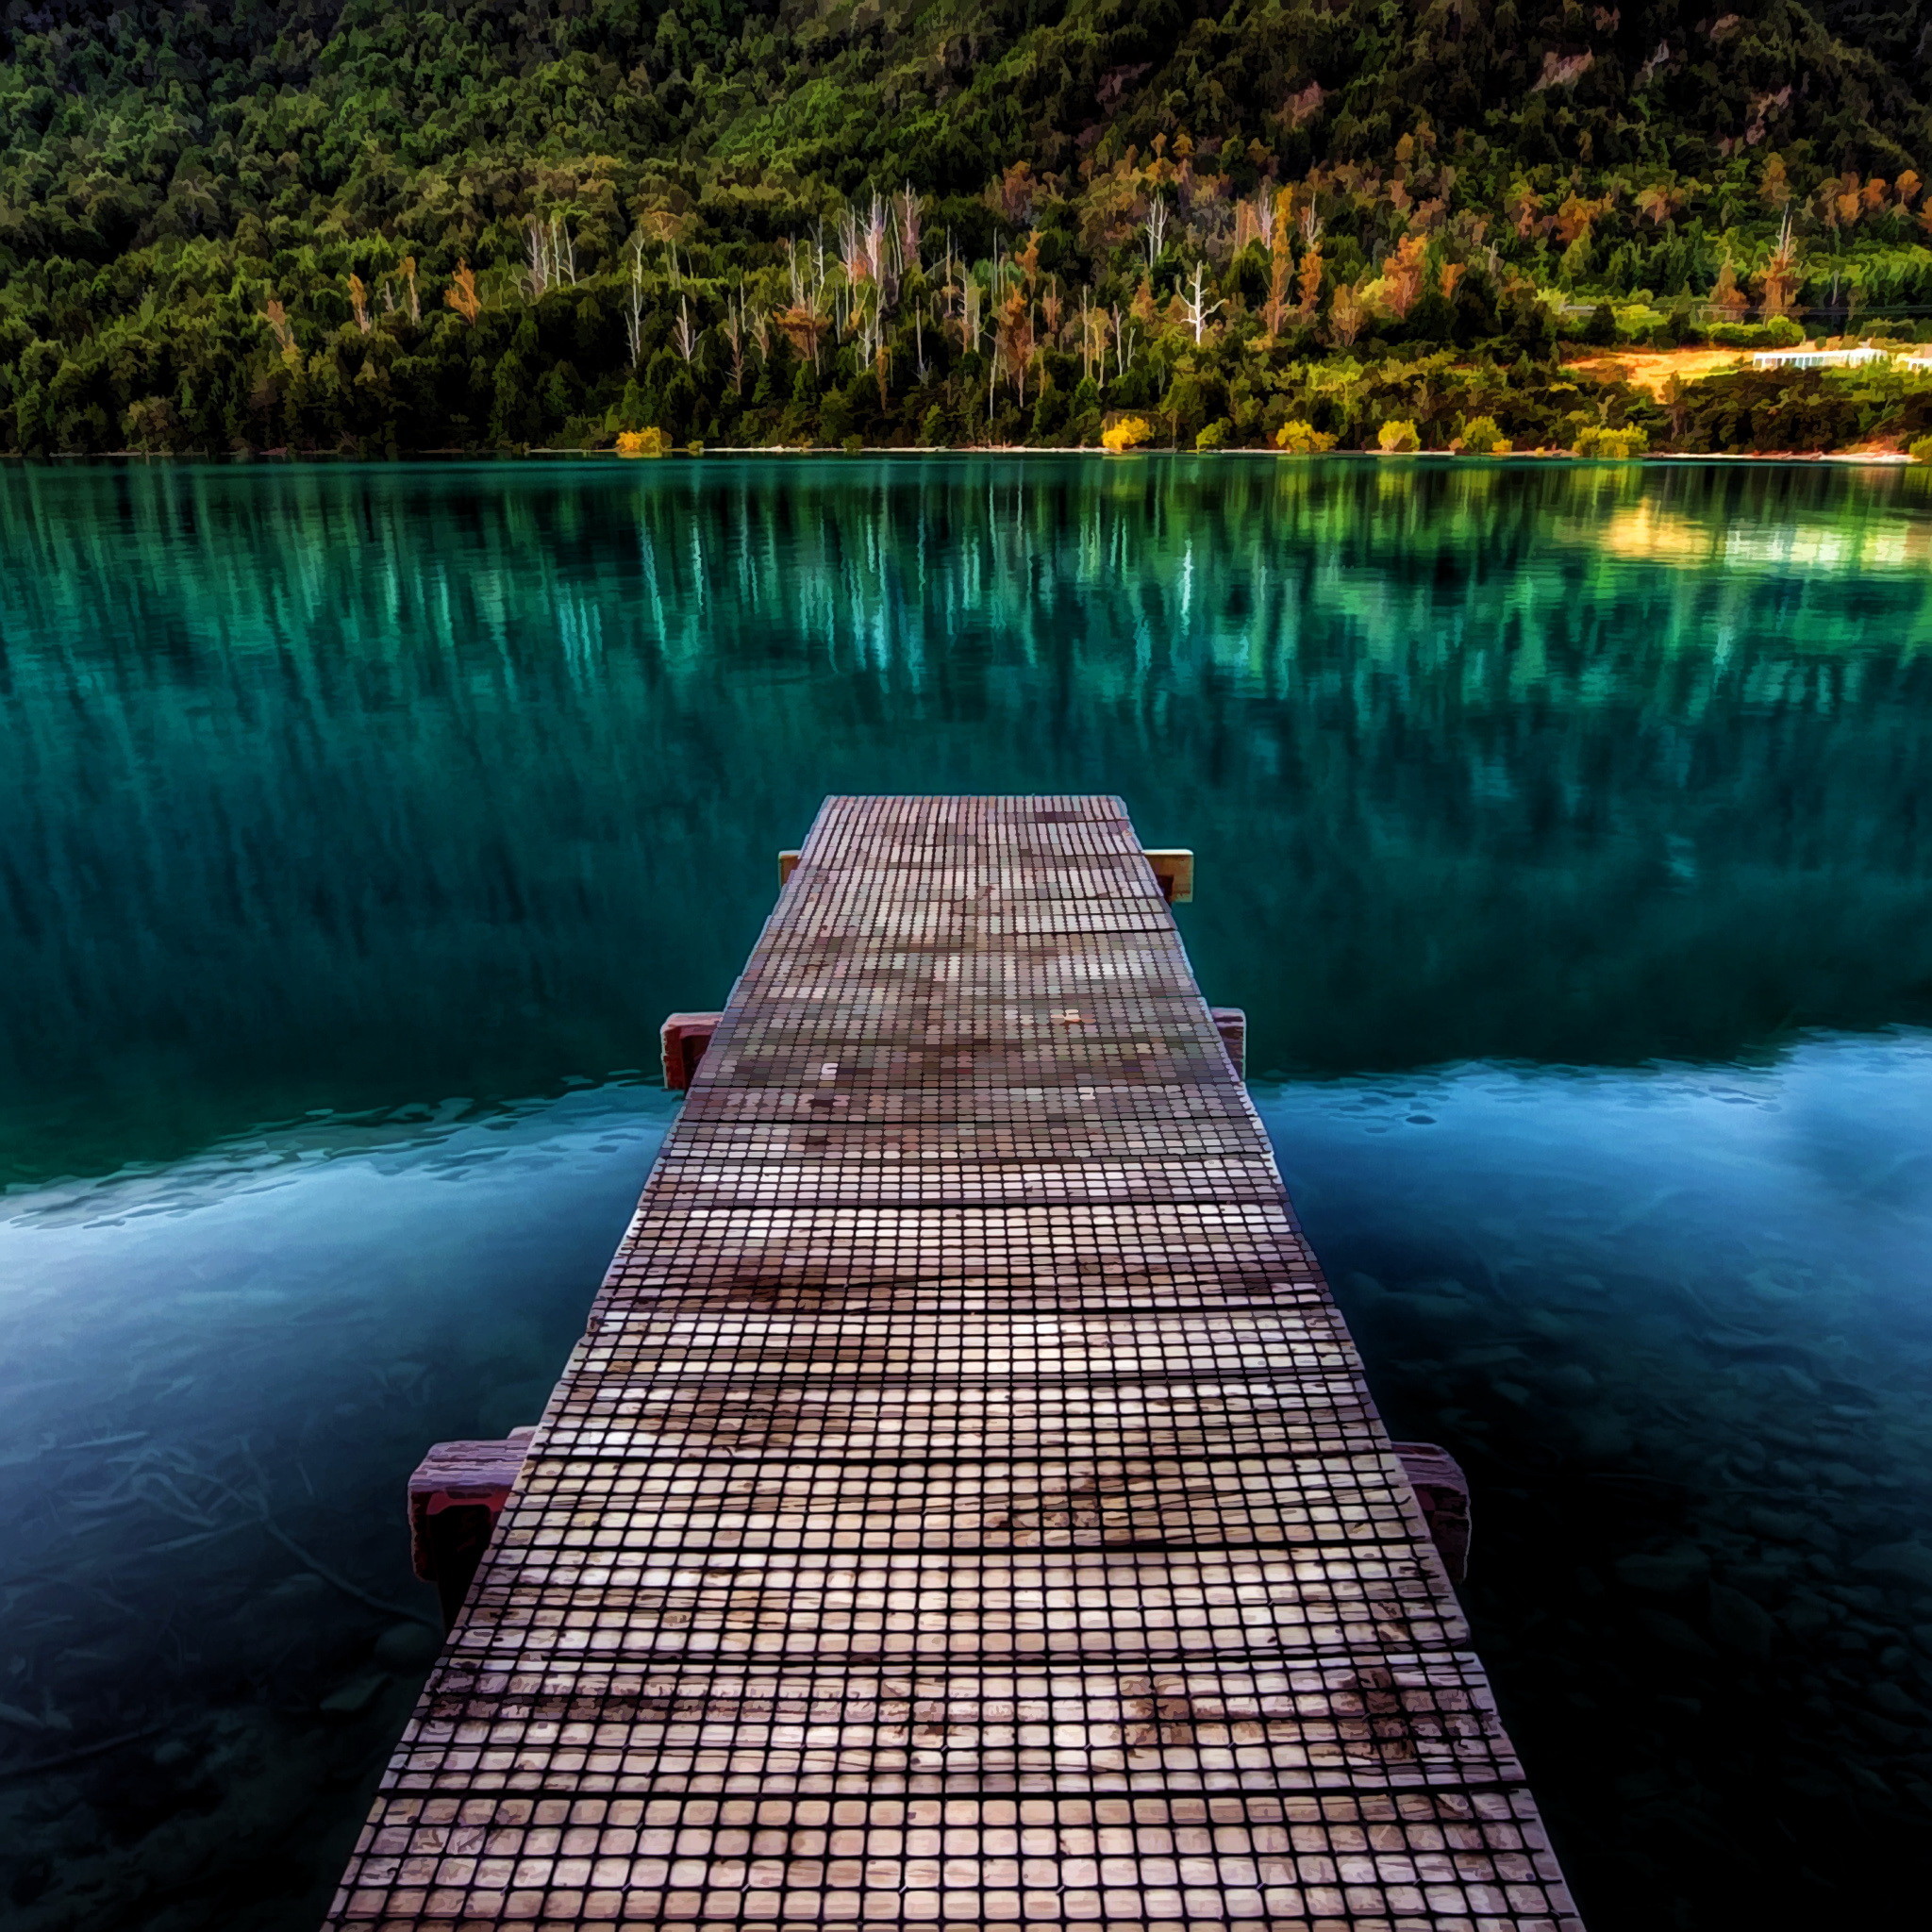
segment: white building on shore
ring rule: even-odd
[[[1852,348],[1826,349],[1807,344],[1792,348],[1763,351],[1752,355],[1752,365],[1758,369],[1795,369],[1857,367],[1890,358],[1890,352],[1865,343]]]

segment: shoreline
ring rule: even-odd
[[[678,446],[656,456],[624,456],[613,448],[583,449],[537,446],[520,450],[432,449],[390,456],[362,456],[338,451],[161,452],[131,450],[45,454],[0,453],[0,463],[16,466],[75,462],[199,463],[242,466],[256,462],[404,464],[436,460],[495,462],[541,458],[642,462],[710,457],[781,457],[812,458],[891,458],[925,459],[973,457],[1083,458],[1117,461],[1149,458],[1227,458],[1310,463],[1365,460],[1501,466],[1526,462],[1626,466],[1707,464],[1813,464],[1895,469],[1924,467],[1903,451],[1649,452],[1630,457],[1580,456],[1562,450],[1524,450],[1499,456],[1445,451],[1333,450],[1303,453],[1244,448],[1201,451],[1139,448],[1120,453],[1086,446],[1065,448],[998,444],[940,447],[870,446],[852,451],[824,445],[712,445],[695,452]]]

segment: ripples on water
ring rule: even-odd
[[[1118,790],[1150,842],[1195,845],[1204,885],[1183,925],[1208,991],[1249,1008],[1258,1101],[1394,1427],[1452,1447],[1477,1482],[1477,1635],[1594,1928],[1842,1924],[1900,1879],[1932,1819],[1928,1216],[1932,1216],[1932,527],[1919,475],[1212,461],[728,462],[626,467],[9,472],[0,476],[0,1924],[19,1929],[308,1925],[423,1671],[431,1603],[408,1574],[400,1485],[425,1442],[533,1419],[669,1118],[667,1099],[632,1080],[665,1009],[721,1000],[774,893],[773,859],[827,790]]]

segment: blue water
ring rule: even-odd
[[[1932,509],[1919,475],[1475,465],[706,460],[656,465],[0,472],[0,1925],[15,1928],[306,1928],[317,1916],[430,1652],[433,1597],[409,1575],[401,1485],[426,1442],[534,1421],[672,1112],[647,1075],[663,1011],[721,1001],[817,799],[829,790],[1115,790],[1149,840],[1200,850],[1201,898],[1180,915],[1206,991],[1249,1010],[1257,1098],[1394,1429],[1450,1446],[1475,1481],[1476,1548],[1466,1597],[1511,1724],[1593,1928],[1850,1924],[1910,1875],[1932,1812]]]

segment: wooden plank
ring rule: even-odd
[[[991,1926],[1576,1932],[1577,1924],[1450,1586],[1138,838],[1116,798],[832,798],[826,802],[723,1016],[542,1424],[466,1606],[391,1763],[329,1923],[336,1928]]]

